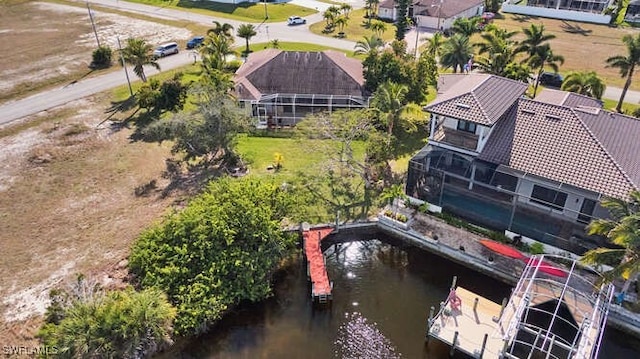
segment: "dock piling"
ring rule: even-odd
[[[498,322],[499,322],[503,314],[506,307],[508,301],[507,298],[503,298],[499,315],[498,316],[493,318],[493,321],[497,323]]]
[[[430,309],[429,313],[427,330],[426,335],[427,341],[429,338],[429,336],[430,330],[433,324],[433,318],[435,310],[434,306],[431,306]]]
[[[485,350],[488,337],[488,334],[486,333],[485,332],[484,336],[481,349],[479,354],[478,359],[482,359]]]
[[[476,310],[477,312],[478,301],[479,303],[479,299],[477,296],[474,300],[473,310],[475,314]]]
[[[459,333],[458,331],[455,331],[451,348],[449,355],[452,356],[455,352],[457,344],[457,340]]]

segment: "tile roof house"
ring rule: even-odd
[[[456,18],[466,18],[481,15],[484,9],[484,0],[413,0],[408,11],[408,16],[416,19],[419,26],[422,27],[445,30],[451,27]],[[397,8],[398,4],[396,0],[382,0],[378,6],[378,17],[384,19],[393,20],[397,20]]]
[[[611,20],[611,15],[607,13],[610,7],[614,4],[614,0],[564,0],[560,1],[554,0],[530,0],[526,1],[512,0],[505,0],[501,6],[501,12],[560,19],[605,24],[609,24]]]
[[[331,111],[336,109],[368,107],[368,98],[364,88],[363,68],[360,61],[346,57],[345,53],[329,50],[321,52],[303,52],[268,49],[251,54],[234,75],[235,91],[237,99],[257,117],[261,126],[282,125],[293,125],[307,114],[322,111]]]
[[[515,233],[576,252],[581,252],[593,245],[594,238],[584,235],[585,224],[595,217],[604,218],[608,213],[597,204],[603,196],[625,199],[630,191],[640,189],[640,163],[636,154],[640,152],[640,120],[604,110],[600,101],[584,96],[562,91],[545,89],[534,99],[524,98],[526,84],[486,74],[454,74],[440,76],[437,99],[424,108],[431,116],[431,130],[428,144],[410,162],[407,189],[407,195],[445,208],[482,225]]]

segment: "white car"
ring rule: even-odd
[[[306,24],[306,19],[303,18],[299,16],[290,16],[287,21],[288,25],[295,25],[302,24]]]
[[[153,53],[154,57],[158,58],[166,56],[173,54],[177,54],[179,51],[179,47],[177,43],[173,42],[169,43],[167,43],[159,46],[155,49]]]

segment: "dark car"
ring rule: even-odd
[[[204,41],[204,36],[196,36],[187,41],[186,46],[187,49],[193,49],[198,47],[202,45]]]
[[[540,84],[547,87],[561,87],[561,86],[563,82],[563,78],[560,74],[551,72],[543,72],[540,76],[539,80],[539,84]]]

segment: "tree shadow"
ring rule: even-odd
[[[538,19],[539,18],[535,16],[516,14],[514,14],[513,17],[514,20],[521,23],[528,22]]]
[[[95,71],[94,69],[89,70],[89,71],[82,75],[78,78],[73,80],[67,84],[62,88],[65,88],[74,85],[78,82],[87,77]]]
[[[161,177],[169,180],[169,184],[160,192],[160,198],[164,198],[178,193],[191,196],[200,193],[209,182],[226,174],[224,165],[219,164],[215,165],[205,162],[199,162],[194,164],[190,164],[182,160],[173,158],[169,158],[165,160],[166,168]]]
[[[98,128],[106,122],[111,121],[109,128],[114,131],[118,131],[123,128],[126,128],[128,124],[138,111],[138,109],[128,116],[122,120],[115,117],[119,114],[123,114],[133,109],[136,105],[136,100],[134,96],[131,96],[126,99],[121,101],[112,101],[110,105],[104,112],[108,116],[95,126]]]
[[[573,34],[579,34],[585,36],[587,36],[592,33],[592,30],[588,30],[583,28],[579,25],[574,23],[575,24],[571,24],[564,20],[563,19],[561,27],[563,30],[565,32]]]

